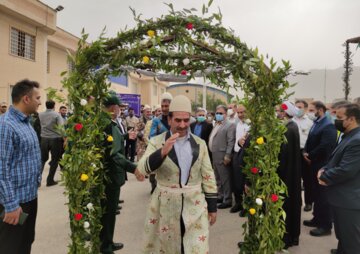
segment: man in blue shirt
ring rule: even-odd
[[[39,143],[36,133],[30,123],[30,115],[36,112],[40,104],[40,94],[39,85],[36,81],[22,80],[14,86],[11,94],[13,103],[8,112],[0,118],[0,214],[4,214],[0,220],[0,253],[13,254],[27,254],[31,252],[31,246],[34,240],[35,232],[35,226],[37,211],[37,194],[38,188],[41,178],[41,159]],[[20,217],[23,217],[22,213],[29,214],[23,225],[18,225]]]
[[[172,100],[172,95],[167,92],[161,95],[161,105],[162,113],[163,114],[158,117],[153,119],[152,124],[150,131],[149,137],[151,138],[160,134],[168,131],[169,130],[168,117],[169,108]]]

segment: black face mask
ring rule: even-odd
[[[345,120],[341,120],[337,119],[335,121],[335,125],[336,129],[340,131],[340,132],[344,132],[346,129],[343,125],[343,121]]]

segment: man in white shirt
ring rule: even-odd
[[[234,153],[232,162],[231,175],[231,188],[235,198],[235,204],[230,210],[231,213],[235,213],[242,210],[242,199],[244,187],[244,183],[245,179],[241,167],[241,156],[240,158],[242,148],[239,143],[242,138],[246,137],[250,128],[246,121],[246,109],[244,105],[240,104],[237,108],[237,115],[239,120],[236,126],[236,135],[234,149]]]
[[[236,125],[238,123],[239,119],[237,115],[237,105],[233,103],[229,104],[228,107],[227,114],[228,118],[227,120],[231,123],[235,124]]]
[[[303,100],[296,100],[295,105],[299,110],[297,115],[292,119],[298,126],[300,138],[300,144],[301,154],[302,154],[311,128],[313,125],[313,121],[309,119],[307,115],[308,103]],[[302,157],[301,161],[302,179],[303,177],[304,194],[305,204],[304,211],[311,211],[313,202],[312,185],[311,170],[308,164]]]

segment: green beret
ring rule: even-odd
[[[103,102],[104,106],[119,105],[121,104],[121,102],[118,96],[115,91],[110,91],[108,95],[104,100]]]

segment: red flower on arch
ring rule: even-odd
[[[188,23],[186,26],[186,27],[188,30],[192,30],[194,28],[193,23]]]
[[[271,201],[273,202],[277,202],[279,198],[278,195],[274,194],[272,194],[271,197]]]
[[[78,123],[74,125],[74,129],[77,131],[80,131],[83,127],[84,126],[80,123]]]
[[[74,214],[74,218],[76,221],[80,221],[82,219],[83,215],[80,213],[76,213],[78,214]]]
[[[281,106],[281,107],[283,110],[287,110],[288,108],[288,107],[284,102]]]
[[[251,173],[253,174],[257,174],[259,171],[259,169],[255,167],[251,168]]]

